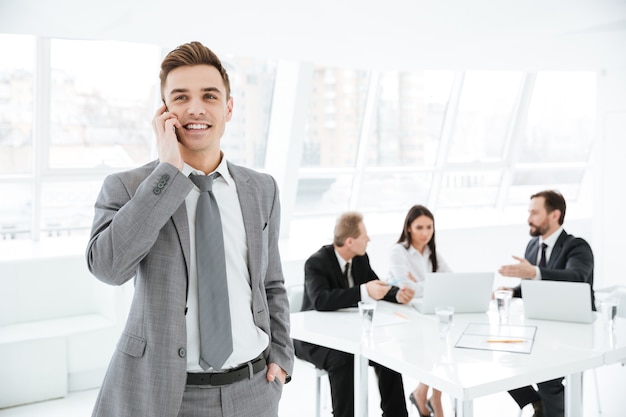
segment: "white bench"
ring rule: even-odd
[[[66,396],[72,385],[76,388],[88,388],[100,385],[103,375],[103,361],[97,360],[91,363],[81,363],[75,359],[99,355],[103,349],[110,350],[108,339],[115,325],[112,321],[98,314],[85,315],[15,324],[0,327],[0,398],[0,408],[7,407]],[[81,371],[85,366],[91,367],[91,371]],[[109,358],[104,354],[105,364]]]
[[[126,312],[125,287],[111,287],[96,280],[88,271],[83,253],[52,256],[15,257],[0,259],[0,408],[57,398],[65,396],[68,392],[99,387],[125,320]]]

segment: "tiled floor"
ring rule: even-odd
[[[91,415],[92,407],[97,394],[97,390],[70,393],[66,398],[0,410],[0,417],[86,417]],[[315,370],[303,362],[297,360],[292,382],[285,386],[280,406],[280,417],[314,417],[315,407]],[[506,392],[481,398],[474,401],[474,416],[479,417],[513,417],[518,416],[519,410]],[[379,400],[375,377],[370,367],[369,416],[381,415],[378,405]],[[598,417],[595,407],[594,389],[585,390],[584,417]],[[327,379],[322,380],[322,417],[328,417],[332,415],[330,408],[330,397]],[[444,395],[444,410],[447,417],[453,416],[452,404],[449,398]],[[417,382],[405,377],[405,388],[407,392],[415,387]],[[529,407],[523,411],[522,417],[529,417],[533,414]],[[414,408],[412,415],[417,416]],[[602,413],[603,417],[610,415]],[[611,417],[622,417],[616,415]]]

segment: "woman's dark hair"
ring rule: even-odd
[[[407,249],[410,247],[411,243],[410,227],[414,220],[421,216],[426,216],[433,221],[433,234],[430,240],[427,244],[430,250],[430,259],[432,266],[432,272],[437,272],[438,268],[435,238],[435,223],[434,216],[430,210],[424,206],[420,205],[415,205],[409,209],[404,222],[403,230],[397,243],[401,243]]]

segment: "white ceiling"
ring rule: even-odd
[[[218,1],[182,0],[111,0],[94,2],[89,0],[0,0],[0,32],[37,34],[42,36],[65,38],[123,40],[162,45],[168,50],[185,41],[200,40],[220,55],[230,54],[314,62],[323,64],[375,68],[523,69],[626,69],[626,0],[317,0],[304,2],[300,0],[224,0]]]

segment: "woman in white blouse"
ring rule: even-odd
[[[415,288],[415,297],[423,297],[423,282],[427,272],[451,272],[450,268],[436,251],[434,216],[427,208],[421,205],[415,205],[410,209],[405,218],[403,230],[397,243],[392,247],[390,255],[390,271],[387,280],[402,288],[402,282]],[[429,417],[432,413],[436,417],[443,417],[443,411],[441,401],[441,392],[433,389],[431,398],[427,399],[429,387],[421,382],[416,389],[410,394],[409,399],[417,409],[421,417]]]

